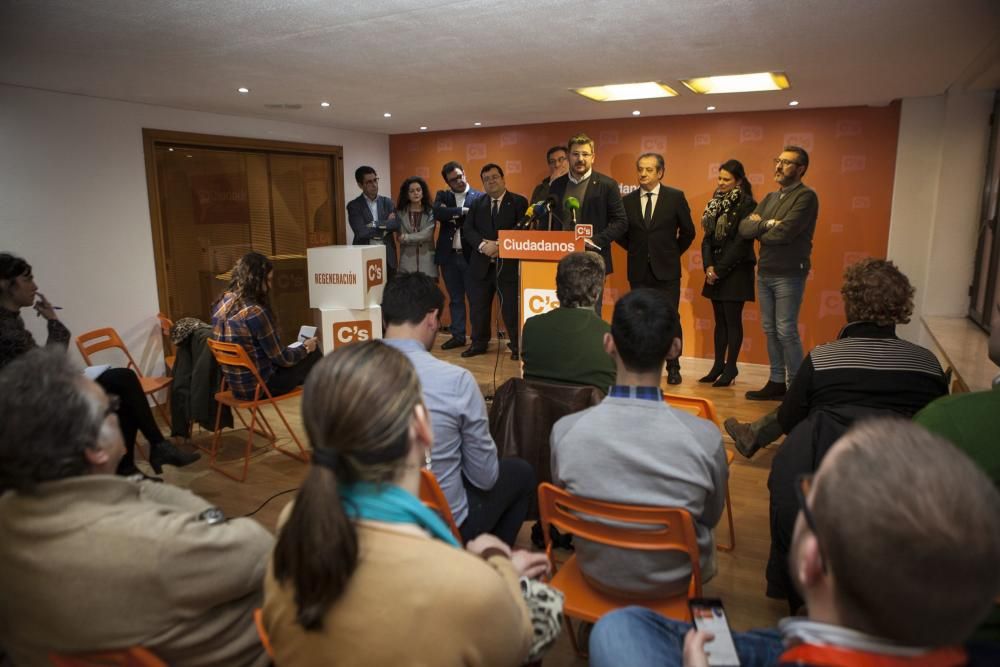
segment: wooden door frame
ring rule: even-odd
[[[333,194],[332,213],[333,244],[346,244],[346,230],[343,167],[343,150],[342,146],[269,140],[263,139],[194,133],[147,128],[142,128],[145,167],[158,296],[160,311],[170,316],[164,249],[164,229],[161,213],[159,183],[155,150],[159,145],[230,150],[241,150],[292,155],[329,157],[331,161],[330,186]]]

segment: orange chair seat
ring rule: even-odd
[[[102,651],[90,653],[74,654],[49,653],[49,660],[54,667],[166,667],[166,663],[145,648],[137,646],[117,651]]]
[[[231,390],[224,390],[216,393],[214,397],[216,401],[232,408],[249,409],[256,407],[260,404],[266,402],[266,398],[257,400],[249,399],[237,399]],[[277,402],[297,396],[301,395],[303,391],[302,387],[298,387],[289,392],[273,397],[272,401]]]
[[[171,385],[173,381],[173,377],[163,376],[159,376],[155,377],[151,376],[139,376],[139,381],[144,393],[148,395],[166,388]]]
[[[591,586],[584,577],[577,563],[576,554],[561,565],[548,583],[565,594],[564,614],[594,624],[600,617],[609,612],[628,605],[640,605],[673,619],[689,622],[690,618],[686,595],[665,599],[642,599],[623,596],[619,597],[604,594]]]

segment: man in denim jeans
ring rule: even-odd
[[[748,400],[780,400],[798,369],[804,355],[798,331],[798,315],[810,266],[810,256],[818,212],[817,193],[800,181],[809,166],[808,152],[797,146],[786,146],[774,162],[774,179],[781,188],[765,196],[752,214],[740,222],[739,231],[741,238],[760,240],[757,282],[763,329],[767,339],[770,373],[767,384],[759,390],[746,392]]]

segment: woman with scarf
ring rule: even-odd
[[[516,666],[523,662],[532,644],[532,623],[518,580],[547,572],[546,554],[512,551],[496,537],[482,534],[462,548],[441,518],[418,500],[420,469],[429,463],[433,437],[416,372],[403,354],[378,340],[341,347],[318,362],[305,384],[301,415],[313,449],[312,467],[295,501],[279,517],[279,534],[265,586],[264,621],[278,665],[400,664]]]
[[[438,268],[434,261],[434,236],[435,222],[428,185],[424,179],[418,176],[413,176],[406,179],[401,186],[396,204],[400,222],[399,240],[400,246],[399,271],[420,272],[437,279]]]
[[[702,258],[707,278],[701,295],[711,299],[715,318],[714,341],[715,360],[711,371],[698,381],[718,387],[730,386],[738,375],[737,360],[743,338],[742,313],[745,301],[754,301],[754,266],[756,262],[752,240],[741,239],[738,233],[739,222],[754,211],[756,204],[742,164],[732,158],[720,166],[718,177],[718,188],[706,206],[702,219],[704,234],[702,245]]]

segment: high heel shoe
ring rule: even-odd
[[[731,371],[729,370],[724,371],[717,380],[713,383],[712,387],[725,387],[730,386],[738,375],[738,370],[735,369]]]
[[[713,383],[723,374],[724,370],[724,366],[713,366],[709,373],[703,377],[698,380],[699,383]]]

